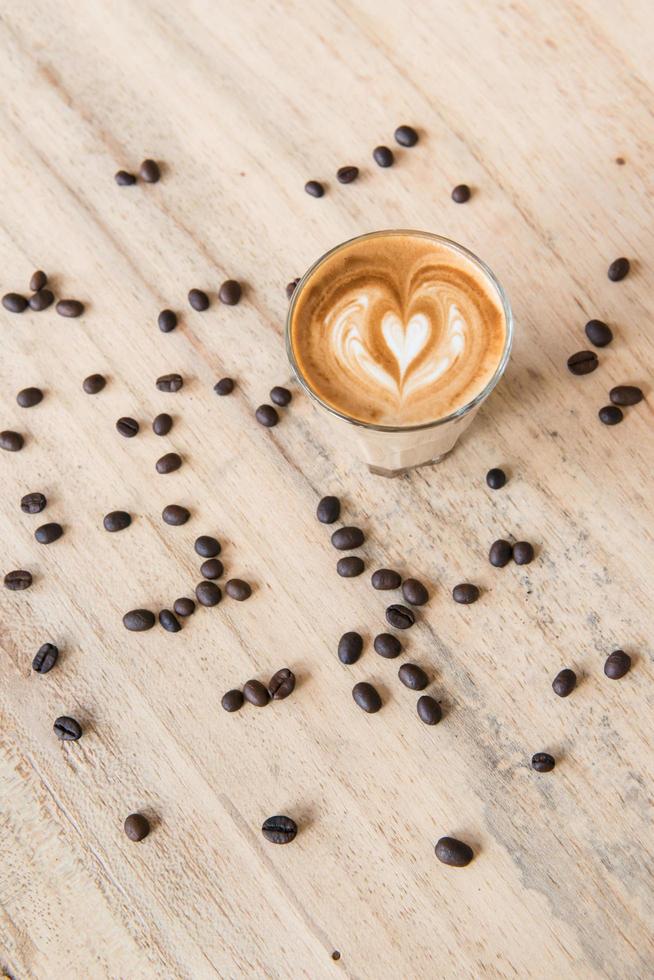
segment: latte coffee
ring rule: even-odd
[[[332,250],[315,264],[298,284],[290,307],[287,328],[289,355],[300,381],[310,394],[336,417],[356,426],[366,460],[375,471],[392,474],[433,460],[448,452],[503,372],[510,349],[512,326],[509,304],[491,272],[468,251],[450,241],[427,233],[408,231],[390,231],[364,235]]]

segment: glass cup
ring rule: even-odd
[[[358,444],[359,454],[372,473],[389,477],[397,476],[417,467],[439,462],[453,449],[460,436],[469,426],[482,403],[486,400],[501,378],[507,366],[512,344],[514,328],[512,312],[506,293],[489,267],[469,250],[457,243],[441,236],[427,232],[408,230],[391,230],[374,232],[351,239],[329,250],[310,267],[298,284],[291,299],[286,322],[286,346],[289,359],[299,383],[317,404],[328,413],[349,446],[353,434]],[[453,249],[483,273],[488,283],[499,299],[505,316],[506,330],[504,347],[495,371],[483,390],[467,403],[449,414],[418,425],[402,426],[383,426],[354,419],[327,404],[314,392],[298,366],[292,343],[291,325],[294,308],[298,298],[318,267],[329,257],[356,241],[362,241],[381,235],[401,235],[425,237]]]

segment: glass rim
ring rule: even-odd
[[[471,250],[449,238],[430,232],[411,229],[388,229],[370,232],[355,236],[330,248],[311,265],[300,279],[292,295],[287,314],[285,328],[286,352],[297,380],[310,397],[329,413],[351,424],[379,432],[406,432],[432,428],[463,417],[487,398],[503,376],[511,353],[514,331],[514,323],[512,311],[506,292],[490,267]],[[501,357],[493,374],[485,386],[474,398],[447,415],[430,421],[412,425],[383,425],[354,418],[324,401],[313,389],[302,373],[296,359],[291,336],[291,324],[296,303],[303,288],[319,266],[334,254],[353,243],[377,237],[399,235],[427,238],[451,248],[479,267],[494,288],[501,302],[506,322],[506,335]]]

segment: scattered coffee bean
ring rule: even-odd
[[[400,666],[398,674],[399,679],[403,685],[412,690],[420,691],[427,687],[429,681],[427,675],[423,669],[417,665],[412,663],[405,663]]]
[[[469,845],[457,839],[450,837],[441,837],[435,845],[435,854],[441,863],[453,867],[465,867],[471,862],[474,856],[472,849]]]
[[[277,406],[284,407],[290,403],[292,399],[292,393],[286,388],[280,386],[276,386],[271,389],[269,394],[272,402]]]
[[[29,284],[29,289],[33,292],[37,292],[45,287],[48,281],[46,273],[42,270],[36,270],[31,277]]]
[[[363,560],[357,556],[348,556],[342,558],[337,561],[336,569],[339,576],[348,578],[352,577],[356,577],[362,574],[365,568]]]
[[[60,716],[55,721],[53,725],[53,729],[57,737],[63,741],[75,741],[80,739],[82,735],[82,728],[76,720],[67,716]]]
[[[242,288],[239,282],[235,280],[228,280],[223,282],[219,290],[218,296],[221,303],[232,306],[237,305],[241,298],[242,294]]]
[[[212,580],[220,578],[224,572],[223,563],[217,558],[210,558],[203,562],[200,568],[200,572],[204,579]]]
[[[304,187],[306,193],[315,198],[321,198],[325,193],[323,184],[314,180],[309,180]]]
[[[0,448],[9,452],[16,452],[21,450],[24,445],[24,438],[20,433],[10,430],[5,430],[0,433]]]
[[[35,655],[32,662],[32,668],[36,673],[44,674],[50,671],[55,665],[59,655],[59,651],[56,645],[48,642],[43,644],[39,649]]]
[[[367,682],[360,682],[355,684],[352,690],[352,695],[355,702],[361,709],[367,713],[375,713],[379,711],[382,705],[381,697],[375,687],[371,684]]]
[[[386,659],[394,659],[402,652],[402,644],[398,637],[389,633],[382,633],[375,636],[373,643],[374,648],[378,655]]]
[[[242,691],[233,688],[224,694],[221,700],[221,704],[224,710],[230,713],[237,711],[243,706],[244,700]]]
[[[285,290],[287,299],[290,301],[295,290],[300,281],[299,277],[292,280],[286,285]]]
[[[269,841],[276,844],[286,844],[294,840],[297,834],[297,825],[294,820],[286,816],[279,815],[267,818],[262,825],[262,835]]]
[[[45,495],[39,492],[32,492],[23,496],[20,503],[21,509],[24,513],[31,514],[36,514],[42,512],[47,503]]]
[[[208,607],[212,607],[217,605],[221,601],[222,595],[221,589],[213,582],[209,581],[202,581],[195,587],[195,594],[198,601],[201,605]]]
[[[415,615],[412,610],[400,604],[392,604],[386,610],[386,619],[389,624],[395,628],[400,629],[407,629],[414,625],[415,621]]]
[[[139,175],[144,182],[149,183],[155,183],[159,181],[161,176],[160,169],[157,163],[151,159],[146,159],[141,164],[139,170]]]
[[[156,381],[156,388],[160,391],[170,393],[178,392],[183,386],[183,379],[181,375],[177,373],[171,373],[159,377]]]
[[[394,161],[394,156],[392,150],[388,147],[384,145],[378,145],[373,151],[373,158],[377,165],[383,168],[387,168],[393,165]]]
[[[359,174],[359,167],[348,165],[339,168],[336,175],[339,182],[343,184],[348,184],[356,180]]]
[[[225,585],[225,592],[233,599],[237,601],[245,601],[252,595],[252,589],[248,583],[239,579],[229,579]]]
[[[572,669],[564,668],[557,674],[552,683],[552,688],[555,694],[562,698],[568,697],[572,692],[576,685],[577,678],[575,673]]]
[[[335,522],[340,515],[341,506],[338,498],[334,496],[325,496],[319,501],[316,512],[317,519],[324,524],[331,524]]]
[[[471,191],[468,185],[461,184],[454,187],[451,193],[452,200],[456,203],[465,203],[470,199]]]
[[[533,755],[531,762],[532,767],[536,772],[545,773],[552,771],[556,765],[554,757],[547,753],[540,752]]]
[[[178,321],[176,313],[169,309],[164,309],[159,313],[157,323],[158,321],[158,326],[161,332],[167,333],[172,331],[177,327]]]
[[[173,419],[168,413],[160,413],[153,419],[152,428],[154,433],[159,436],[165,436],[171,431],[173,424]]]
[[[442,720],[442,710],[440,704],[432,697],[428,695],[423,695],[418,699],[417,706],[417,713],[422,722],[428,725],[436,725]]]
[[[84,379],[82,386],[85,393],[90,394],[97,394],[106,386],[106,379],[100,374],[92,374]]]
[[[280,668],[271,678],[268,684],[268,689],[271,699],[276,700],[281,700],[286,698],[293,692],[296,682],[295,674],[288,668]]]
[[[117,532],[123,530],[131,525],[131,517],[129,513],[124,511],[114,511],[106,514],[103,520],[103,525],[106,531],[111,532]]]
[[[585,333],[589,341],[595,346],[600,348],[609,344],[613,338],[613,334],[609,326],[603,321],[596,319],[590,319],[585,326]]]
[[[19,406],[25,408],[32,407],[40,403],[43,398],[43,394],[42,390],[36,387],[29,387],[19,391],[16,397],[16,400]]]
[[[279,421],[279,415],[275,408],[266,404],[262,404],[256,409],[255,416],[258,422],[265,427],[273,427],[277,425]]]
[[[173,605],[173,609],[176,615],[184,618],[192,615],[195,610],[195,602],[191,598],[185,597],[181,597],[176,599]]]
[[[130,417],[120,417],[116,423],[116,429],[124,438],[131,438],[138,434],[139,430],[139,423],[134,419]]]
[[[182,458],[176,452],[169,452],[160,457],[155,464],[156,470],[159,474],[168,474],[177,470],[182,466]]]
[[[418,134],[414,128],[408,125],[402,125],[395,129],[394,137],[397,143],[402,146],[407,147],[413,147],[418,141]]]
[[[631,657],[622,650],[616,650],[609,655],[604,666],[604,673],[610,679],[620,679],[630,670],[631,664]]]
[[[193,287],[188,294],[188,302],[193,309],[200,312],[205,311],[209,308],[210,302],[207,293],[202,290]]]
[[[360,547],[364,541],[364,533],[359,527],[349,527],[345,526],[338,529],[331,534],[331,542],[334,548],[338,550],[353,550]]]
[[[476,585],[468,583],[462,583],[457,585],[453,589],[452,594],[454,601],[460,604],[471,604],[477,601],[480,595],[480,590]]]
[[[608,405],[601,408],[598,413],[598,416],[601,422],[606,425],[611,426],[618,424],[623,420],[624,415],[621,409],[615,405]]]
[[[609,280],[615,282],[623,280],[626,277],[630,270],[630,261],[625,257],[620,257],[611,263],[608,268],[607,273]]]
[[[68,318],[75,318],[80,316],[84,311],[84,305],[79,301],[72,299],[64,299],[57,302],[56,307],[56,312],[61,316]]]
[[[29,571],[23,570],[14,570],[7,573],[4,577],[4,585],[8,590],[15,591],[21,591],[27,589],[32,585],[33,579],[32,575]]]
[[[159,613],[159,623],[166,631],[174,633],[179,632],[182,627],[178,620],[171,610],[167,609],[162,609]]]
[[[513,549],[511,544],[507,541],[503,539],[499,539],[494,541],[489,550],[489,563],[495,567],[505,567],[509,562],[513,555]]]
[[[506,484],[507,480],[505,472],[500,468],[491,468],[486,475],[486,482],[489,488],[496,490],[501,488]]]
[[[419,606],[426,604],[429,598],[428,590],[421,582],[413,578],[409,578],[404,581],[402,585],[402,593],[404,598],[410,605]]]
[[[129,840],[135,842],[139,842],[146,838],[150,831],[150,824],[146,817],[139,813],[132,813],[125,818],[124,825],[124,831]]]
[[[30,309],[36,312],[42,311],[50,307],[54,301],[55,297],[51,290],[44,288],[32,294],[29,300],[29,305]]]
[[[529,542],[519,541],[513,545],[512,553],[514,562],[519,565],[523,565],[531,563],[534,558],[534,548]]]
[[[374,589],[379,590],[393,590],[399,588],[402,581],[399,573],[391,569],[383,568],[375,571],[371,578],[371,583]]]
[[[167,525],[174,526],[182,526],[190,519],[190,512],[186,507],[175,504],[165,506],[162,512],[162,519]]]
[[[54,542],[60,538],[64,533],[61,524],[54,522],[49,522],[37,528],[34,534],[36,541],[42,544],[49,544]]]
[[[245,700],[257,707],[265,706],[269,703],[270,697],[268,690],[261,682],[255,679],[248,680],[243,688],[243,693]]]
[[[155,625],[155,616],[150,610],[144,609],[135,609],[126,613],[123,617],[123,624],[127,630],[138,632],[149,630]]]
[[[644,396],[642,391],[639,387],[630,385],[622,385],[612,388],[609,394],[610,400],[614,405],[623,406],[632,406],[637,404],[642,401]]]
[[[597,356],[594,352],[586,350],[582,350],[570,356],[567,361],[567,366],[570,372],[577,376],[581,376],[591,373],[598,367],[599,361]]]
[[[232,393],[235,385],[233,379],[226,377],[220,380],[215,384],[213,389],[216,394],[220,396],[225,396]]]
[[[115,181],[118,186],[133,186],[136,182],[136,177],[132,174],[124,170],[120,170],[115,173],[114,177]]]
[[[218,556],[221,551],[221,546],[218,540],[214,537],[207,535],[201,535],[194,541],[194,549],[197,554],[204,558],[212,558]]]
[[[14,313],[21,313],[28,307],[28,300],[23,296],[14,292],[6,293],[2,298],[2,304],[7,311]]]
[[[351,631],[343,634],[340,639],[338,645],[338,657],[341,662],[346,665],[354,664],[360,658],[363,648],[363,639],[359,633]]]

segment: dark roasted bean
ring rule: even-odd
[[[480,590],[476,585],[468,583],[462,583],[457,585],[453,589],[452,594],[454,601],[460,604],[471,604],[477,601],[480,595]]]
[[[245,601],[252,595],[252,589],[248,583],[240,579],[229,579],[225,585],[225,592],[233,599],[239,601]]]
[[[76,720],[67,716],[60,716],[55,721],[53,725],[53,729],[57,737],[63,741],[75,741],[80,739],[82,735],[82,728]]]
[[[552,683],[552,688],[555,694],[562,698],[568,697],[575,688],[577,679],[574,671],[568,668],[564,668],[557,674]]]
[[[275,408],[266,404],[262,404],[256,409],[255,416],[257,421],[262,425],[269,428],[276,426],[279,421],[279,415]]]
[[[181,375],[177,373],[171,373],[159,377],[156,381],[156,388],[160,391],[170,393],[178,392],[183,386],[183,379]]]
[[[429,681],[427,675],[423,669],[417,665],[412,663],[405,663],[400,666],[398,673],[399,681],[409,689],[419,691],[424,689],[428,685]]]
[[[171,526],[182,526],[190,519],[190,512],[185,506],[174,504],[164,506],[162,513],[162,518],[165,523]]]
[[[348,184],[356,180],[359,175],[359,171],[358,167],[349,165],[339,168],[336,175],[339,182],[344,184]]]
[[[587,375],[592,372],[598,367],[599,361],[597,355],[592,351],[582,350],[570,356],[567,361],[567,366],[570,372],[577,376]]]
[[[315,198],[321,198],[325,193],[323,184],[315,180],[311,180],[305,183],[304,188],[306,193]]]
[[[216,394],[220,396],[225,396],[232,393],[235,385],[233,379],[226,377],[221,379],[215,384],[213,389]]]
[[[428,695],[423,695],[418,699],[417,706],[417,712],[420,719],[427,725],[436,725],[441,721],[442,715],[442,710],[440,704],[432,697]]]
[[[523,565],[531,563],[534,558],[534,548],[529,542],[519,541],[513,545],[512,553],[514,562],[519,565]]]
[[[588,339],[593,345],[600,348],[609,344],[613,338],[613,334],[609,326],[603,321],[596,319],[590,319],[585,326],[585,332]]]
[[[34,534],[36,541],[42,544],[49,544],[54,542],[60,538],[64,533],[61,524],[54,522],[49,522],[37,528]]]
[[[402,593],[404,598],[410,605],[419,606],[424,605],[429,600],[429,595],[427,590],[423,583],[413,578],[409,578],[404,581],[402,585]]]
[[[85,393],[90,394],[95,394],[100,392],[106,385],[106,379],[100,374],[92,374],[84,379],[82,386]]]
[[[160,474],[168,474],[177,470],[182,466],[182,458],[176,452],[170,452],[165,454],[156,461],[156,471]]]
[[[412,610],[407,607],[400,604],[392,604],[386,610],[386,619],[389,624],[395,628],[400,629],[409,629],[415,622],[415,615]]]
[[[173,605],[173,610],[177,616],[186,617],[190,616],[195,610],[195,602],[191,598],[185,597],[181,597],[176,599]]]
[[[338,645],[338,657],[341,662],[346,665],[350,665],[356,662],[360,658],[363,648],[363,639],[359,633],[351,631],[343,634],[340,639]]]
[[[402,652],[402,644],[398,637],[389,633],[381,633],[374,637],[373,645],[376,652],[385,659],[394,659]]]
[[[378,590],[391,590],[398,589],[401,584],[401,577],[399,573],[391,569],[383,568],[375,571],[371,578],[372,587]]]
[[[172,331],[177,327],[178,321],[176,313],[169,309],[164,309],[159,313],[157,323],[158,321],[158,326],[161,332],[167,333]]]
[[[602,423],[608,426],[612,426],[620,423],[623,419],[624,415],[621,409],[615,405],[608,405],[601,408],[598,413],[598,417]]]
[[[339,576],[348,578],[352,577],[356,577],[362,574],[365,568],[363,560],[357,556],[348,556],[342,558],[337,561],[336,569]]]
[[[155,160],[147,159],[141,163],[139,170],[139,175],[144,182],[151,183],[155,183],[159,181],[161,176],[160,169]]]
[[[21,313],[27,308],[28,304],[27,298],[14,292],[6,293],[2,298],[2,304],[7,311],[14,313]]]
[[[402,125],[395,129],[394,137],[397,143],[405,147],[413,147],[418,141],[418,134],[414,128],[408,125]]]
[[[19,406],[25,408],[32,407],[40,403],[43,398],[43,394],[42,390],[36,387],[27,387],[18,392],[16,399]]]
[[[159,623],[166,631],[175,633],[180,631],[182,627],[175,615],[168,609],[162,609],[159,613]]]
[[[150,610],[144,609],[135,609],[126,613],[123,617],[123,624],[127,630],[138,632],[149,630],[155,625],[155,615]]]
[[[124,170],[120,170],[115,173],[114,177],[115,181],[118,186],[133,186],[136,182],[136,177],[132,174]]]
[[[39,492],[33,492],[23,496],[20,503],[21,509],[24,513],[31,514],[36,514],[42,512],[47,503],[45,495]]]
[[[284,407],[290,403],[292,399],[292,393],[287,389],[280,386],[274,386],[269,393],[271,401],[277,406]]]
[[[217,558],[209,558],[203,562],[200,568],[200,572],[204,579],[212,580],[220,578],[224,572],[223,563]]]
[[[611,263],[608,268],[607,273],[609,280],[615,282],[620,281],[626,277],[630,270],[630,261],[625,257],[620,257]]]
[[[262,825],[262,835],[270,842],[278,844],[286,844],[292,841],[296,837],[298,828],[294,820],[286,816],[280,815],[267,818]]]
[[[500,468],[491,468],[486,475],[486,482],[489,487],[494,490],[502,488],[506,484],[507,480],[505,472]]]
[[[4,585],[8,590],[15,591],[21,591],[27,589],[32,585],[33,579],[32,575],[29,571],[23,570],[13,570],[4,575]]]
[[[352,550],[360,547],[364,541],[364,534],[362,530],[357,527],[341,527],[332,533],[331,538],[331,542],[334,548],[338,550]]]
[[[383,168],[387,168],[393,165],[394,161],[394,156],[392,150],[388,147],[384,145],[378,145],[373,151],[373,158],[377,165]]]
[[[243,688],[243,693],[245,700],[257,707],[261,707],[267,705],[270,699],[270,695],[266,687],[259,681],[255,679],[248,680]]]
[[[29,287],[30,291],[37,292],[45,287],[48,281],[46,273],[42,270],[36,270],[33,274],[30,280]]]
[[[5,430],[0,433],[0,449],[10,452],[18,452],[24,447],[24,438],[20,433],[10,430]]]
[[[173,424],[173,418],[167,413],[160,413],[153,419],[152,428],[154,433],[159,436],[165,436],[171,431]]]
[[[631,669],[631,657],[622,650],[616,650],[609,655],[604,666],[604,672],[607,677],[611,679],[620,679]]]
[[[554,757],[547,753],[539,752],[532,757],[531,764],[534,770],[541,773],[546,773],[552,771],[556,765]]]
[[[614,405],[623,406],[632,406],[637,404],[642,401],[644,396],[640,387],[629,385],[621,385],[612,388],[609,394],[610,400]]]
[[[296,680],[295,674],[288,668],[280,668],[271,678],[268,684],[268,691],[272,700],[282,700],[289,696],[295,688]]]
[[[457,839],[450,837],[441,837],[435,845],[435,854],[441,863],[453,867],[465,867],[471,862],[474,856],[472,849],[469,845]]]
[[[32,668],[36,673],[44,674],[50,671],[55,665],[59,655],[59,651],[56,645],[48,642],[42,645],[34,656],[32,663]]]
[[[470,199],[471,191],[468,185],[464,184],[461,184],[454,187],[451,193],[452,200],[456,203],[465,203]]]
[[[285,288],[286,296],[289,302],[295,290],[300,281],[300,278],[296,278],[287,283]]]
[[[361,709],[367,713],[375,713],[379,711],[382,705],[381,697],[375,687],[371,684],[367,682],[360,682],[355,684],[352,690],[352,695],[355,702]]]
[[[32,294],[29,299],[29,305],[30,309],[36,312],[42,311],[50,307],[54,301],[55,297],[51,290],[46,288],[44,288]]]
[[[210,302],[207,293],[202,290],[193,287],[188,294],[188,302],[193,309],[200,312],[205,311],[209,308]]]
[[[61,316],[69,318],[75,318],[80,316],[84,311],[84,306],[82,302],[72,299],[64,299],[57,302],[56,307],[56,312]]]
[[[139,431],[139,423],[134,419],[130,417],[120,417],[116,423],[116,429],[124,438],[133,438]]]
[[[335,522],[340,515],[341,506],[338,498],[334,496],[325,496],[319,501],[316,512],[317,519],[324,524],[331,524]]]
[[[513,554],[513,549],[511,544],[507,541],[503,539],[499,539],[494,541],[489,550],[489,560],[491,564],[496,567],[503,567],[507,565],[511,559]]]
[[[202,581],[195,587],[195,594],[198,601],[201,605],[209,607],[215,606],[221,601],[222,595],[221,589],[213,582],[209,581]]]
[[[120,531],[130,526],[131,522],[131,517],[129,513],[124,511],[114,511],[106,514],[103,520],[103,525],[106,531],[111,532],[115,532]]]
[[[209,535],[201,535],[195,540],[194,545],[195,552],[203,558],[212,558],[218,556],[221,551],[221,546],[217,539]]]
[[[237,711],[243,706],[244,700],[242,691],[233,688],[224,694],[221,700],[221,704],[224,710],[230,713]]]
[[[139,813],[132,813],[124,820],[124,831],[129,840],[135,842],[139,842],[146,838],[150,831],[150,824],[146,817]]]
[[[226,280],[220,287],[218,296],[221,303],[232,306],[237,305],[241,298],[242,294],[242,288],[239,282],[235,280]]]

